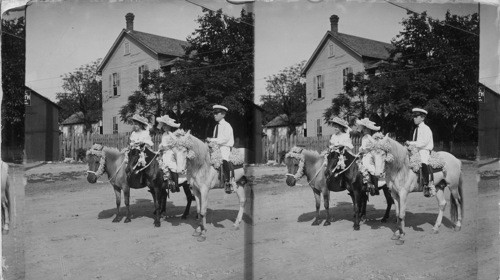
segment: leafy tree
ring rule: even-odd
[[[245,131],[251,120],[251,113],[253,109],[253,56],[254,37],[253,26],[253,14],[242,11],[239,18],[231,18],[223,15],[221,10],[214,12],[204,9],[204,15],[197,19],[199,26],[187,39],[189,45],[185,50],[185,56],[171,67],[167,67],[145,73],[140,90],[129,97],[128,104],[122,107],[120,113],[122,120],[127,120],[133,113],[140,112],[146,116],[166,114],[172,115],[177,118],[185,129],[191,129],[192,133],[202,138],[211,134],[211,124],[213,124],[212,104],[221,104],[229,108],[229,112],[226,118],[230,120],[236,135],[238,130]]]
[[[82,113],[82,121],[84,125],[84,133],[92,130],[92,124],[101,119],[102,115],[102,107],[101,82],[98,77],[97,70],[100,63],[101,59],[97,59],[97,60],[85,65],[81,66],[71,73],[64,74],[63,79],[63,88],[65,92],[56,94],[57,104],[62,108],[60,112],[59,119],[61,122],[73,114],[80,112]]]
[[[409,17],[402,22],[404,29],[392,41],[395,48],[392,53],[393,63],[381,67],[381,74],[369,80],[374,92],[369,97],[370,103],[379,106],[386,104],[389,99],[394,105],[394,113],[402,117],[389,119],[395,126],[408,128],[397,133],[402,138],[407,138],[411,131],[411,127],[408,123],[411,119],[411,108],[415,106],[425,107],[429,111],[428,122],[433,130],[436,139],[445,140],[477,140],[477,122],[478,118],[477,89],[479,58],[479,35],[479,28],[478,15],[474,14],[466,16],[451,15],[448,10],[443,21],[428,19],[425,12],[419,15],[409,12]]]
[[[332,105],[326,109],[323,115],[326,122],[330,124],[330,119],[334,116],[340,116],[344,118],[351,119],[356,117],[363,118],[366,116],[367,110],[367,97],[370,90],[368,85],[369,81],[365,78],[366,74],[363,72],[359,72],[355,74],[349,73],[345,82],[344,88],[344,92],[339,93],[336,97],[332,99]]]
[[[266,89],[269,95],[261,96],[262,107],[266,112],[264,118],[266,123],[279,116],[283,116],[283,121],[287,126],[289,135],[294,134],[296,125],[304,123],[306,116],[306,92],[305,83],[301,77],[301,71],[306,61],[302,61],[281,71],[277,74],[272,75],[266,78]]]
[[[22,153],[24,145],[24,127],[25,107],[24,103],[25,81],[25,18],[23,16],[12,19],[2,19],[2,54],[2,88],[3,90],[1,120],[2,124],[2,158],[7,161],[16,160],[22,160]]]

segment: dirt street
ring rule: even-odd
[[[132,190],[131,199],[132,223],[112,223],[115,210],[114,194],[108,182],[89,184],[84,177],[85,165],[51,164],[27,171],[28,180],[25,203],[25,279],[274,279],[496,279],[498,272],[493,269],[478,269],[478,227],[483,228],[483,237],[494,241],[498,233],[498,227],[478,225],[478,203],[477,164],[463,163],[464,175],[465,218],[461,232],[454,232],[449,217],[449,205],[439,234],[432,234],[431,229],[437,215],[437,203],[435,198],[426,198],[420,193],[410,194],[406,218],[406,243],[399,247],[390,238],[395,228],[394,211],[391,211],[391,222],[386,224],[379,222],[385,210],[384,196],[370,197],[367,210],[368,220],[361,225],[361,231],[353,231],[353,213],[351,200],[346,192],[332,194],[330,208],[334,222],[329,226],[311,226],[314,216],[314,199],[312,191],[306,186],[288,187],[284,181],[286,171],[284,166],[261,166],[248,168],[253,175],[253,185],[247,188],[247,209],[243,224],[239,230],[233,230],[232,225],[238,210],[237,194],[226,195],[222,189],[211,190],[208,216],[208,239],[204,242],[198,242],[191,235],[197,223],[195,219],[196,207],[193,202],[190,217],[186,220],[179,219],[187,201],[183,193],[174,193],[168,201],[167,210],[169,215],[160,228],[153,228],[153,206],[150,193],[145,190]],[[494,250],[483,250],[482,260],[497,260]],[[481,193],[496,193],[486,187]],[[498,209],[494,216],[498,221]],[[299,183],[306,184],[303,178]]]

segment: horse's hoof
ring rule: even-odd
[[[156,221],[158,222],[154,222],[154,226],[156,227],[160,227],[161,225],[160,221]]]
[[[381,221],[381,223],[387,223],[387,218],[382,218]]]
[[[206,236],[204,235],[200,235],[197,239],[198,242],[202,242],[206,240]]]
[[[396,234],[392,234],[394,235],[391,237],[391,240],[399,240],[400,238],[400,236]]]
[[[439,230],[438,229],[434,229],[433,227],[432,232],[434,234],[438,234],[439,232]]]
[[[6,234],[5,235],[9,233],[9,229],[3,229],[2,232],[2,234]]]
[[[117,217],[118,218],[113,219],[112,222],[114,223],[118,223],[121,219]]]
[[[182,215],[181,218],[182,220],[186,220],[187,219],[187,215]]]
[[[358,225],[354,225],[354,229],[355,231],[359,231],[360,230],[360,226]]]
[[[316,219],[312,224],[312,226],[317,226],[322,222],[318,219]]]
[[[131,222],[131,219],[127,217],[124,222],[124,223],[128,223]]]
[[[403,245],[405,241],[400,239],[399,238],[396,242],[396,245]]]
[[[327,226],[331,225],[331,223],[328,219],[327,222],[326,220],[324,224],[322,225]]]
[[[454,231],[460,231],[461,230],[461,226],[455,226],[454,229]]]
[[[195,232],[191,235],[194,237],[199,237],[201,234],[201,232],[195,230]]]
[[[237,223],[233,224],[233,229],[235,230],[239,230],[240,229],[239,224],[235,224]]]

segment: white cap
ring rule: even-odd
[[[220,105],[215,105],[214,104],[213,109],[221,109],[225,111],[228,111],[228,108],[224,106]]]
[[[429,113],[425,110],[420,108],[414,108],[413,107],[412,112],[417,112],[424,113],[426,115]]]

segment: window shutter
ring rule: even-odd
[[[313,79],[313,85],[314,89],[317,89],[317,80],[316,75]]]
[[[113,95],[113,89],[112,78],[112,74],[110,74],[109,77],[109,91],[107,97],[109,97]]]

